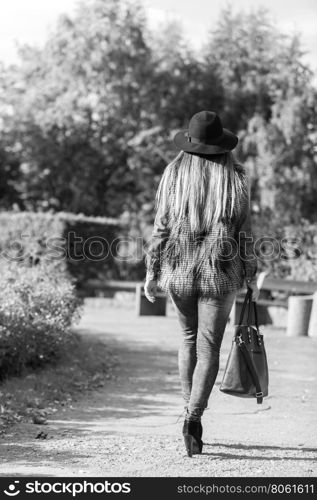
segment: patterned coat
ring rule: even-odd
[[[152,235],[146,253],[146,264],[147,268],[146,279],[157,280],[160,288],[167,292],[172,291],[178,294],[185,295],[196,293],[201,297],[210,297],[225,294],[242,288],[245,280],[254,278],[257,270],[257,262],[254,252],[254,243],[251,231],[249,200],[245,199],[243,203],[240,218],[234,222],[226,224],[223,242],[222,258],[215,263],[211,257],[216,235],[215,228],[211,228],[207,234],[201,234],[192,238],[188,220],[179,221],[177,231],[175,229],[175,221],[170,220],[168,214],[162,213],[160,209],[156,213]]]

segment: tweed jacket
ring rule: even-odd
[[[146,254],[146,279],[157,280],[159,288],[167,292],[171,291],[182,295],[189,295],[196,293],[201,297],[212,297],[228,293],[243,288],[244,280],[254,278],[257,270],[257,261],[254,251],[254,242],[251,230],[249,200],[245,199],[242,205],[241,214],[234,224],[229,224],[226,228],[226,242],[228,251],[224,252],[226,256],[220,266],[215,264],[210,257],[216,232],[212,227],[209,232],[195,239],[191,238],[188,219],[181,221],[181,232],[183,240],[187,240],[188,255],[185,259],[182,252],[174,252],[172,260],[168,258],[170,244],[173,238],[173,231],[175,223],[169,219],[169,215],[159,209],[156,214],[151,238],[148,244]],[[196,264],[198,260],[197,255],[200,260],[199,270]],[[202,249],[206,250],[201,253]]]

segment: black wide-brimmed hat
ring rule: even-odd
[[[188,129],[179,131],[174,138],[174,142],[178,148],[188,153],[208,155],[215,155],[228,152],[235,148],[238,142],[238,137],[227,129],[223,128],[220,118],[215,112],[209,111],[202,111],[195,114],[190,120]]]

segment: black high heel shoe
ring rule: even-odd
[[[201,438],[202,434],[202,426],[200,421],[189,421],[185,419],[183,427],[183,433],[186,450],[189,457],[192,457],[193,454],[202,454],[203,442]]]

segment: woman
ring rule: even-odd
[[[146,257],[147,271],[145,286],[145,294],[149,301],[154,302],[158,286],[169,294],[176,309],[183,336],[178,357],[179,370],[186,413],[183,429],[183,434],[188,455],[201,452],[203,444],[201,418],[205,409],[219,369],[219,353],[225,328],[237,291],[245,284],[252,289],[252,299],[257,300],[259,292],[256,283],[257,262],[254,254],[251,234],[247,180],[245,170],[236,163],[231,152],[238,143],[238,137],[222,127],[221,121],[215,112],[201,111],[191,118],[188,130],[177,133],[173,141],[181,151],[173,161],[166,167],[157,192],[157,209],[152,236]]]

